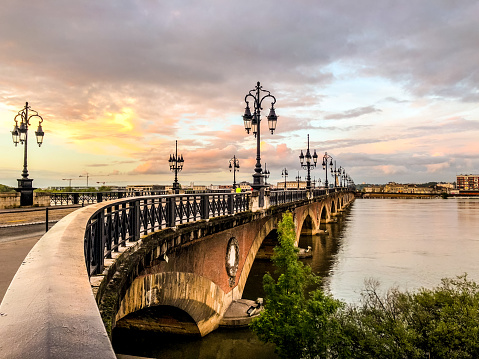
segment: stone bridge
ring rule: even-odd
[[[287,190],[282,196],[267,193],[264,208],[258,208],[258,196],[240,197],[236,195],[203,195],[185,199],[177,196],[160,196],[107,202],[92,205],[73,212],[47,232],[29,254],[13,280],[0,306],[0,358],[88,358],[92,357],[115,358],[109,338],[115,326],[190,333],[205,335],[217,328],[226,310],[233,301],[240,299],[253,262],[264,239],[277,228],[277,224],[286,211],[293,212],[298,244],[300,233],[313,233],[320,230],[321,223],[327,223],[355,198],[352,192],[342,189],[325,192],[308,192],[287,202]],[[144,320],[152,315],[160,320]],[[170,316],[172,307],[177,316]]]

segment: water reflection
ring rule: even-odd
[[[156,334],[151,332],[128,330],[117,331],[114,336],[113,345],[116,353],[138,356],[144,358],[193,359],[208,359],[212,358],[227,359],[278,358],[274,352],[274,346],[270,344],[265,344],[261,342],[251,333],[248,328],[233,330],[219,329],[202,338],[196,338],[181,336]]]
[[[365,279],[374,278],[382,282],[384,290],[395,285],[403,290],[412,290],[422,287],[430,288],[439,285],[441,278],[457,276],[467,272],[472,280],[479,280],[476,255],[479,251],[479,199],[452,198],[447,200],[441,199],[364,199],[356,200],[348,218],[348,224],[343,233],[342,246],[338,253],[329,277],[328,288],[335,297],[353,303],[360,299],[360,293],[364,286]]]
[[[312,249],[312,257],[301,260],[306,264],[311,266],[313,272],[323,278],[323,286],[327,289],[328,277],[332,269],[342,243],[343,233],[348,225],[348,217],[351,209],[354,205],[354,203],[349,207],[340,215],[334,218],[334,222],[330,223],[321,223],[321,233],[314,235],[300,235],[299,248],[307,248],[309,245]],[[259,297],[264,297],[262,281],[264,274],[268,272],[274,276],[275,267],[270,260],[260,259],[255,259],[243,293],[243,298],[254,300]]]

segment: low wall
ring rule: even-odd
[[[7,192],[5,193],[0,193],[0,209],[7,209],[16,208],[20,207],[20,192]],[[50,206],[50,194],[46,193],[38,192],[34,192],[34,196],[33,201],[34,206],[39,206],[41,207]]]
[[[79,209],[61,220],[40,239],[27,256],[17,272],[8,289],[0,306],[0,358],[16,359],[35,358],[76,358],[80,359],[99,358],[112,359],[116,358],[101,318],[91,287],[85,265],[84,250],[84,237],[87,220],[105,204],[100,203]]]
[[[15,208],[20,206],[20,193],[14,192],[9,192],[5,193],[0,193],[0,209],[4,209]]]
[[[50,194],[48,193],[38,192],[34,192],[34,196],[33,201],[34,206],[38,206],[43,207],[50,206]]]

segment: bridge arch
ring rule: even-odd
[[[309,235],[316,234],[319,229],[320,220],[318,218],[318,214],[316,209],[317,205],[312,206],[300,207],[294,210],[294,218],[296,233],[295,245],[298,245],[301,234],[305,234]]]
[[[120,306],[116,314],[115,323],[130,314],[146,308],[157,306],[169,306],[178,308],[187,313],[195,322],[201,337],[216,329],[222,314],[232,301],[219,286],[206,278],[191,273],[177,272],[163,272],[159,273],[150,274],[135,278],[126,292],[120,303]]]
[[[245,260],[237,281],[237,286],[233,290],[233,300],[241,299],[250,271],[255,259],[259,249],[265,238],[273,231],[277,229],[278,217],[272,217],[263,224],[260,231],[256,235],[252,243]]]
[[[336,202],[333,198],[333,200],[331,200],[331,207],[330,211],[331,215],[335,215],[337,212],[336,208],[337,208]]]
[[[197,325],[193,318],[186,312],[176,307],[165,305],[160,305],[156,306],[151,306],[129,314],[117,321],[112,336],[112,340],[117,341],[122,339],[121,330],[124,329],[130,330],[132,328],[137,328],[158,333],[180,334],[199,337],[201,334]],[[150,319],[154,317],[154,321]],[[119,329],[121,333],[117,333]]]
[[[327,207],[326,203],[323,203],[321,207],[320,212],[319,219],[320,217],[320,223],[325,223],[329,222],[330,218],[330,211],[328,211],[328,207]]]

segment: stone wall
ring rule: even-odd
[[[50,206],[50,195],[49,193],[39,192],[34,192],[34,198],[33,200],[34,206],[39,206],[41,207]]]
[[[20,192],[7,192],[5,193],[0,193],[0,209],[7,209],[16,208],[20,207]],[[34,198],[33,200],[34,206],[44,207],[50,205],[50,194],[46,193],[38,192],[34,192]]]
[[[16,193],[12,193],[9,192],[5,193],[0,193],[0,209],[5,209],[19,207],[20,205],[20,193],[14,192]]]

